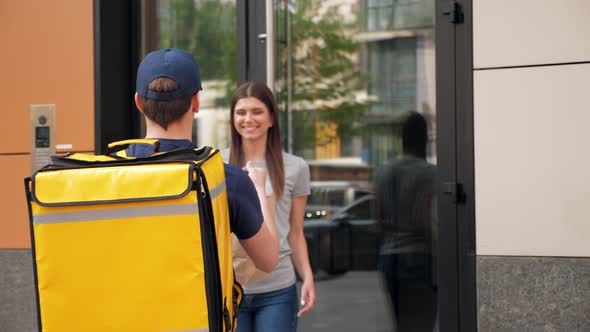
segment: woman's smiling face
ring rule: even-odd
[[[234,110],[234,122],[233,124],[237,132],[239,133],[243,140],[258,141],[256,140],[266,139],[268,133],[268,129],[272,127],[273,123],[271,115],[265,104],[258,99],[253,97],[248,97],[237,100]]]

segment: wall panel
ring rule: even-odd
[[[590,0],[473,0],[473,30],[474,68],[514,66],[590,61],[590,39],[586,37],[590,28]]]
[[[590,248],[588,244],[590,201],[590,147],[588,136],[590,121],[588,98],[590,94],[590,65],[575,65],[476,71],[474,75],[474,111],[477,255],[563,256],[568,257],[590,256]]]
[[[0,39],[4,43],[0,57],[0,70],[2,77],[0,83],[3,105],[1,111],[6,120],[0,122],[0,153],[21,153],[30,151],[29,104],[57,104],[57,138],[57,144],[72,144],[74,150],[94,150],[93,12],[92,1],[67,0],[47,1],[21,0],[19,1],[1,1],[0,6]]]
[[[30,104],[56,104],[56,141],[50,144],[71,144],[74,151],[94,151],[94,110],[93,1],[66,0],[46,1],[22,0],[20,1],[0,1],[0,39],[4,43],[0,57],[0,96],[3,102],[0,114],[4,120],[0,122],[0,160],[2,164],[0,179],[4,189],[0,195],[0,207],[3,215],[0,219],[0,248],[25,248],[30,247],[22,178],[31,174],[30,155],[31,150],[29,112]]]

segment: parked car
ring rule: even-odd
[[[349,270],[373,270],[377,268],[377,259],[379,247],[379,231],[377,222],[375,218],[375,195],[366,193],[349,204],[336,210],[331,218],[308,218],[304,224],[304,231],[308,246],[311,266],[314,272],[321,270],[330,274],[336,274],[345,272]]]
[[[350,204],[357,199],[371,193],[372,191],[368,183],[363,181],[312,181],[310,185],[311,193],[308,199],[305,214],[305,219],[330,219],[337,211]]]
[[[352,270],[377,270],[378,259],[381,237],[380,226],[376,218],[376,198],[374,194],[366,194],[334,212],[333,216],[329,218],[323,218],[307,219],[304,223],[304,232],[307,242],[311,266],[314,273],[340,274]],[[436,264],[433,248],[432,237],[424,233],[409,233],[405,231],[398,234],[404,239],[403,249],[400,255],[398,275],[403,279],[414,280],[434,280]]]

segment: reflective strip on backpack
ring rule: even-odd
[[[211,199],[214,199],[223,193],[226,189],[226,185],[225,181],[223,181],[211,189],[210,190],[210,195]]]
[[[33,224],[49,224],[71,222],[78,222],[127,218],[139,217],[196,214],[198,213],[198,206],[194,203],[189,204],[182,204],[155,206],[125,208],[102,210],[81,211],[60,213],[37,214],[33,216]]]
[[[183,204],[139,207],[102,210],[81,211],[60,213],[36,214],[33,218],[33,224],[49,224],[71,222],[78,222],[127,218],[154,216],[179,215],[192,214],[198,214],[198,206],[193,203],[189,204]],[[210,190],[211,199],[214,199],[223,193],[226,189],[226,185],[224,181]]]

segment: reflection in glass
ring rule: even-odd
[[[292,128],[288,129],[293,139],[293,152],[304,156],[308,159],[323,159],[340,157],[344,149],[358,155],[360,144],[356,144],[356,149],[351,147],[362,128],[355,123],[367,112],[372,99],[367,93],[366,82],[359,66],[361,45],[353,40],[353,34],[358,26],[359,13],[351,5],[334,7],[335,1],[316,1],[305,0],[296,2],[296,6],[286,6],[277,14],[278,39],[291,46],[292,52],[287,52],[287,48],[279,45],[277,73],[277,98],[285,110],[293,114]],[[291,69],[286,65],[291,63]],[[289,69],[292,73],[289,79]]]
[[[422,115],[430,132],[426,137],[423,162],[435,168],[435,98],[433,14],[434,0],[284,0],[276,2],[276,92],[281,114],[281,124],[293,142],[283,142],[286,149],[305,158],[310,166],[312,187],[305,216],[305,230],[311,261],[317,280],[318,303],[314,312],[300,321],[300,329],[304,331],[392,331],[399,322],[398,331],[432,331],[437,330],[433,311],[420,311],[414,302],[408,301],[411,287],[425,284],[434,290],[436,276],[432,265],[436,254],[432,248],[436,236],[431,231],[409,232],[417,241],[404,249],[417,251],[396,261],[405,268],[393,270],[394,279],[384,278],[379,269],[381,244],[384,232],[384,223],[377,213],[378,201],[384,197],[378,194],[377,172],[408,157],[403,148],[402,129],[404,120],[411,111]],[[432,196],[420,193],[416,210],[423,225],[434,223],[436,214],[432,209]],[[405,294],[398,299],[389,297],[387,280],[401,280]],[[433,291],[422,297],[428,300],[428,309],[437,306]],[[394,206],[393,196],[384,199]],[[411,190],[403,186],[402,190],[411,196]],[[405,309],[393,314],[396,307]],[[393,243],[402,242],[394,236]]]
[[[434,2],[430,0],[367,0],[366,15],[366,26],[368,31],[383,31],[395,29],[401,29],[427,27],[432,25]]]
[[[172,47],[187,50],[195,56],[200,66],[203,89],[199,94],[200,100],[200,111],[195,117],[195,125],[193,131],[193,139],[196,144],[224,147],[229,146],[229,100],[232,92],[236,86],[237,77],[236,0],[142,0],[142,50],[144,54],[156,49]]]
[[[402,155],[387,162],[378,168],[376,185],[377,198],[377,218],[380,222],[382,234],[379,255],[379,268],[383,274],[386,288],[390,300],[392,316],[396,317],[398,329],[402,331],[433,331],[436,309],[436,275],[435,270],[436,262],[437,224],[434,217],[436,172],[435,166],[426,161],[426,147],[428,139],[426,118],[417,112],[412,112],[405,116],[402,125]]]

